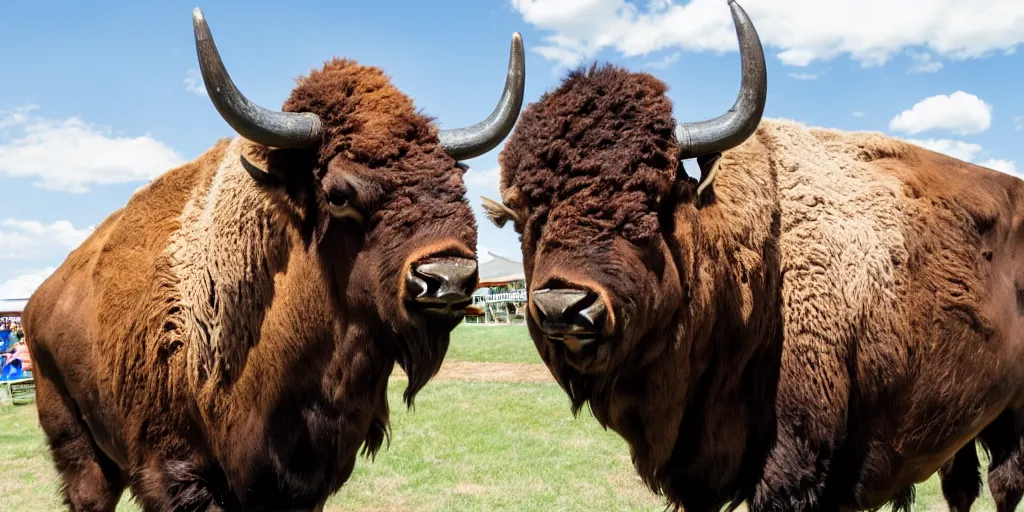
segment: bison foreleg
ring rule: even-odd
[[[36,399],[40,425],[45,434],[56,469],[60,475],[65,504],[73,511],[114,511],[125,486],[120,468],[99,449],[78,414],[74,410],[74,401],[63,393],[60,384],[51,379],[55,371],[48,363],[48,358],[38,357],[36,365]]]
[[[776,399],[776,444],[769,453],[761,480],[755,489],[752,511],[789,511],[830,510],[835,505],[826,491],[834,450],[844,442],[849,392],[849,380],[845,361],[841,354],[820,343],[799,335],[784,347]]]

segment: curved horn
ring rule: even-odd
[[[312,113],[288,113],[271,111],[253,103],[237,89],[226,70],[213,40],[211,33],[201,10],[197,7],[193,13],[195,40],[201,71],[207,92],[214,105],[225,121],[240,135],[254,142],[267,146],[281,148],[306,148],[320,141],[322,130],[322,123],[319,117]]]
[[[739,42],[742,65],[742,84],[740,92],[732,108],[724,114],[714,119],[693,123],[679,124],[676,129],[676,138],[680,142],[680,159],[697,157],[723,151],[737,146],[746,140],[756,130],[764,111],[767,93],[767,74],[764,53],[757,33],[751,21],[743,9],[733,0],[729,0]]]
[[[520,112],[524,97],[525,81],[525,60],[521,33],[515,32],[512,39],[509,63],[504,90],[498,104],[492,113],[484,120],[470,127],[440,131],[438,135],[441,148],[456,160],[463,160],[482,155],[497,146],[508,134],[514,126]]]

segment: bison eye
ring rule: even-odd
[[[347,218],[361,222],[363,221],[363,215],[356,206],[356,192],[351,183],[344,179],[334,180],[328,185],[325,184],[324,190],[331,215],[337,218]]]
[[[342,193],[333,191],[328,195],[328,200],[332,206],[341,207],[348,205],[350,198],[347,194]]]
[[[351,184],[346,180],[339,180],[326,190],[327,199],[332,206],[342,207],[347,205],[354,200],[355,191]]]

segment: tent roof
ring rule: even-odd
[[[480,287],[485,286],[525,280],[525,275],[522,263],[510,259],[493,253],[489,253],[493,259],[480,264],[479,269]]]
[[[10,315],[19,316],[23,312],[24,308],[28,301],[28,299],[0,299],[0,316],[12,316]]]

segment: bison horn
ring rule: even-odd
[[[457,160],[463,160],[480,156],[497,146],[508,134],[514,126],[520,112],[524,97],[525,81],[525,59],[521,34],[517,32],[513,34],[511,46],[509,64],[503,93],[497,106],[486,119],[470,127],[439,131],[440,145],[445,152]]]
[[[680,124],[676,129],[676,136],[680,146],[680,159],[691,158],[723,151],[737,146],[746,140],[756,130],[764,111],[767,93],[767,74],[764,53],[757,33],[750,19],[742,8],[733,0],[729,1],[739,42],[742,65],[742,86],[736,101],[730,110],[717,118],[701,122]]]
[[[254,142],[267,146],[281,148],[302,148],[309,147],[319,142],[322,132],[322,124],[318,115],[311,113],[292,113],[272,111],[255,104],[248,99],[237,89],[226,70],[212,37],[210,30],[200,9],[196,8],[193,13],[195,40],[201,71],[206,89],[215,107],[227,123],[240,135]]]

